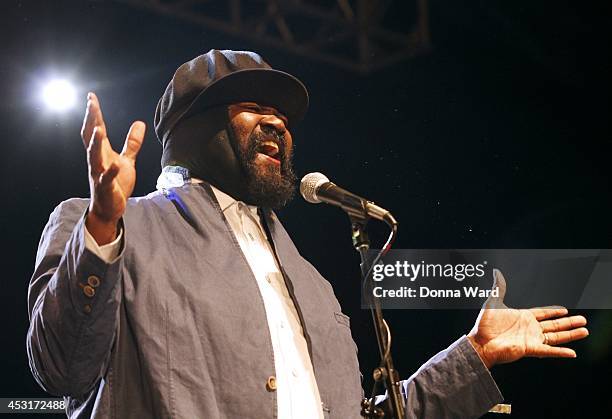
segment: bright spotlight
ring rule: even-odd
[[[44,102],[50,110],[59,112],[68,110],[73,107],[76,101],[76,90],[67,80],[57,79],[47,83],[43,89],[42,96]]]

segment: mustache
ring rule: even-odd
[[[271,127],[261,127],[261,129],[256,132],[252,132],[250,136],[249,136],[247,148],[243,155],[243,160],[245,164],[251,164],[255,161],[256,155],[262,143],[266,141],[275,141],[279,148],[278,153],[275,157],[280,161],[281,169],[281,173],[292,173],[292,163],[293,147],[287,147],[286,139],[284,134]]]
[[[285,137],[284,133],[280,133],[275,129],[269,126],[261,127],[260,132],[255,133],[253,137],[257,146],[261,144],[262,142],[272,140],[276,142],[281,150],[285,148]]]

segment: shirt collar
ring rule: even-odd
[[[243,209],[247,209],[253,216],[258,217],[257,206],[248,205],[241,201],[238,201],[228,194],[220,190],[213,185],[209,184],[217,200],[222,211],[223,212],[235,205],[238,210]],[[191,184],[196,184],[203,183],[203,180],[196,178],[191,177]]]
[[[223,213],[230,207],[235,204],[239,203],[241,201],[236,201],[233,197],[218,189],[212,185],[210,185],[211,188],[220,206]],[[192,183],[202,183],[202,180],[192,178]]]
[[[158,189],[165,189],[173,187],[179,187],[186,183],[199,184],[204,182],[203,180],[192,177],[187,169],[180,166],[167,166],[163,168],[162,173],[158,179],[157,186]],[[226,193],[209,184],[218,202],[222,212],[224,212],[235,204],[238,204],[236,208],[246,207],[253,215],[257,216],[257,206],[248,205],[241,201],[238,201]]]

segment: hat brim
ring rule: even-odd
[[[274,107],[289,119],[289,124],[293,125],[303,119],[307,110],[309,101],[307,89],[299,79],[287,73],[278,70],[260,68],[235,71],[213,82],[197,96],[183,117],[187,117],[196,114],[214,106],[250,101],[263,105]]]

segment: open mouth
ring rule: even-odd
[[[260,143],[257,148],[257,152],[267,157],[275,162],[280,164],[279,155],[280,150],[278,145],[275,141],[267,140]]]

